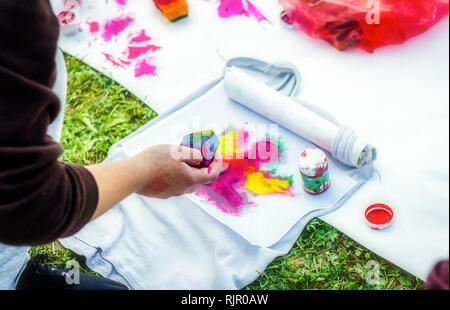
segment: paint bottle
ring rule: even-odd
[[[63,11],[58,14],[57,17],[60,27],[61,33],[66,36],[71,35],[78,31],[80,25],[78,19],[76,11],[72,11],[68,10],[70,11]]]
[[[327,159],[325,154],[322,150],[315,148],[310,148],[303,151],[300,156],[299,161],[299,168],[303,182],[304,186],[304,190],[308,193],[316,195],[325,192],[329,188],[330,184],[329,176],[328,165]]]

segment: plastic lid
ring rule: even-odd
[[[394,212],[389,206],[384,204],[378,203],[379,204],[374,204],[368,207],[365,212],[365,216],[366,222],[372,229],[379,230],[384,229],[388,227],[392,224],[394,216]]]

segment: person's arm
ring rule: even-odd
[[[96,165],[87,168],[79,165],[63,163],[58,160],[63,151],[61,146],[46,135],[47,127],[56,117],[60,108],[59,99],[52,91],[55,74],[55,57],[58,35],[58,23],[47,0],[0,0],[0,212],[0,242],[13,245],[37,245],[75,234],[87,223],[105,212],[122,199],[136,191],[147,196],[160,197],[183,194],[212,179],[216,170],[209,175],[206,171],[188,166],[185,161],[171,157],[166,146],[153,147],[134,157],[115,162]]]
[[[202,155],[198,150],[168,145],[158,145],[147,149],[138,155],[125,159],[113,162],[104,163],[87,167],[94,177],[97,184],[99,196],[97,207],[92,219],[96,219],[126,197],[133,193],[138,193],[149,197],[164,198],[181,195],[193,192],[202,184],[209,183],[215,180],[221,172],[221,164],[216,161],[211,165],[211,169],[205,168],[200,169],[190,166],[198,164],[202,161]],[[179,154],[183,154],[186,156],[173,156],[178,152],[171,148],[179,149]]]

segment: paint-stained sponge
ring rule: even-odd
[[[155,4],[161,12],[163,16],[164,16],[172,22],[183,17],[187,16],[189,12],[189,8],[187,3],[186,0],[153,0]]]
[[[209,167],[213,161],[218,148],[220,142],[217,136],[215,135],[213,130],[208,130],[206,131],[202,131],[189,134],[184,137],[180,145],[186,147],[198,149],[202,153],[203,159],[202,163],[198,167],[200,168]]]

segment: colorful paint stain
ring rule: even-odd
[[[243,15],[248,17],[252,17],[259,21],[268,20],[250,1],[246,0],[221,0],[221,2],[218,9],[218,13],[221,18],[228,18],[235,15]]]
[[[207,202],[214,205],[222,211],[228,214],[237,216],[241,214],[243,207],[256,204],[250,200],[252,195],[264,195],[275,194],[288,195],[292,196],[290,189],[292,185],[292,176],[288,177],[283,177],[275,175],[268,171],[264,170],[265,165],[279,160],[280,156],[279,142],[267,137],[248,146],[249,133],[233,129],[229,129],[219,137],[220,142],[216,158],[222,159],[224,168],[217,180],[211,184],[202,186],[196,193],[197,196],[201,197]]]
[[[115,0],[116,3],[122,6],[126,5],[127,1],[128,0]]]
[[[109,21],[105,24],[103,33],[102,34],[103,39],[107,42],[111,40],[114,37],[118,35],[122,32],[134,21],[133,18],[129,17],[123,17],[125,18],[120,17]]]

